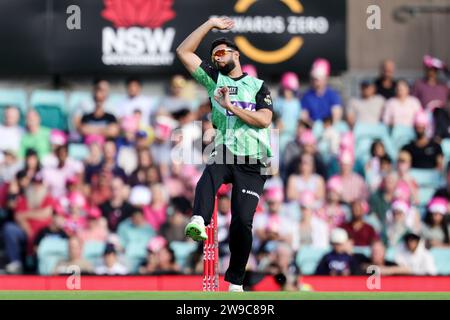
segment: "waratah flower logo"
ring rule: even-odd
[[[101,13],[102,17],[112,22],[116,28],[121,27],[141,26],[142,27],[156,28],[161,26],[166,22],[174,18],[176,14],[172,9],[173,0],[104,0],[105,8]]]

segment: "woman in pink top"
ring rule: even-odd
[[[151,190],[152,198],[151,202],[149,206],[145,206],[143,210],[144,212],[144,216],[147,222],[152,226],[154,230],[159,231],[160,227],[165,223],[167,218],[168,196],[167,190],[165,189],[164,185],[160,184],[156,184],[151,186]]]
[[[346,222],[346,217],[347,217],[345,208],[340,202],[343,189],[341,178],[336,176],[327,181],[327,198],[324,207],[317,211],[317,215],[326,222],[330,226],[330,231],[335,228]]]
[[[390,99],[386,102],[383,117],[383,121],[386,125],[393,126],[408,126],[412,127],[414,123],[414,117],[416,113],[422,109],[420,102],[417,98],[410,95],[410,91],[409,84],[405,80],[401,80],[397,82],[396,93],[396,97]]]
[[[316,202],[322,203],[324,199],[325,193],[325,184],[323,178],[319,175],[315,173],[314,160],[313,156],[309,154],[303,154],[301,157],[299,167],[299,174],[291,175],[288,180],[287,189],[287,200],[292,201],[299,200],[303,192],[308,191],[312,192],[315,196]]]

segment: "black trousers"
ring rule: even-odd
[[[229,243],[231,255],[229,267],[225,275],[225,281],[242,286],[245,274],[245,270],[251,250],[253,241],[252,232],[253,217],[261,194],[262,194],[265,182],[268,177],[261,174],[261,164],[221,164],[213,163],[207,165],[196,187],[193,214],[202,216],[207,226],[210,223],[214,208],[215,197],[218,190],[222,184],[232,183],[233,187],[232,189],[231,204],[232,218],[230,228],[230,239]]]

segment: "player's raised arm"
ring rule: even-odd
[[[201,42],[208,32],[214,28],[221,30],[228,30],[233,28],[234,24],[233,20],[229,18],[225,17],[219,18],[212,18],[204,23],[190,34],[178,47],[176,51],[178,57],[186,68],[192,74],[201,63],[201,59],[195,54],[195,50],[196,51]]]

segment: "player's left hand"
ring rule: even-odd
[[[219,103],[222,107],[228,110],[232,105],[230,98],[229,92],[229,88],[225,86],[223,88],[217,89],[214,95],[214,97],[215,101]]]

